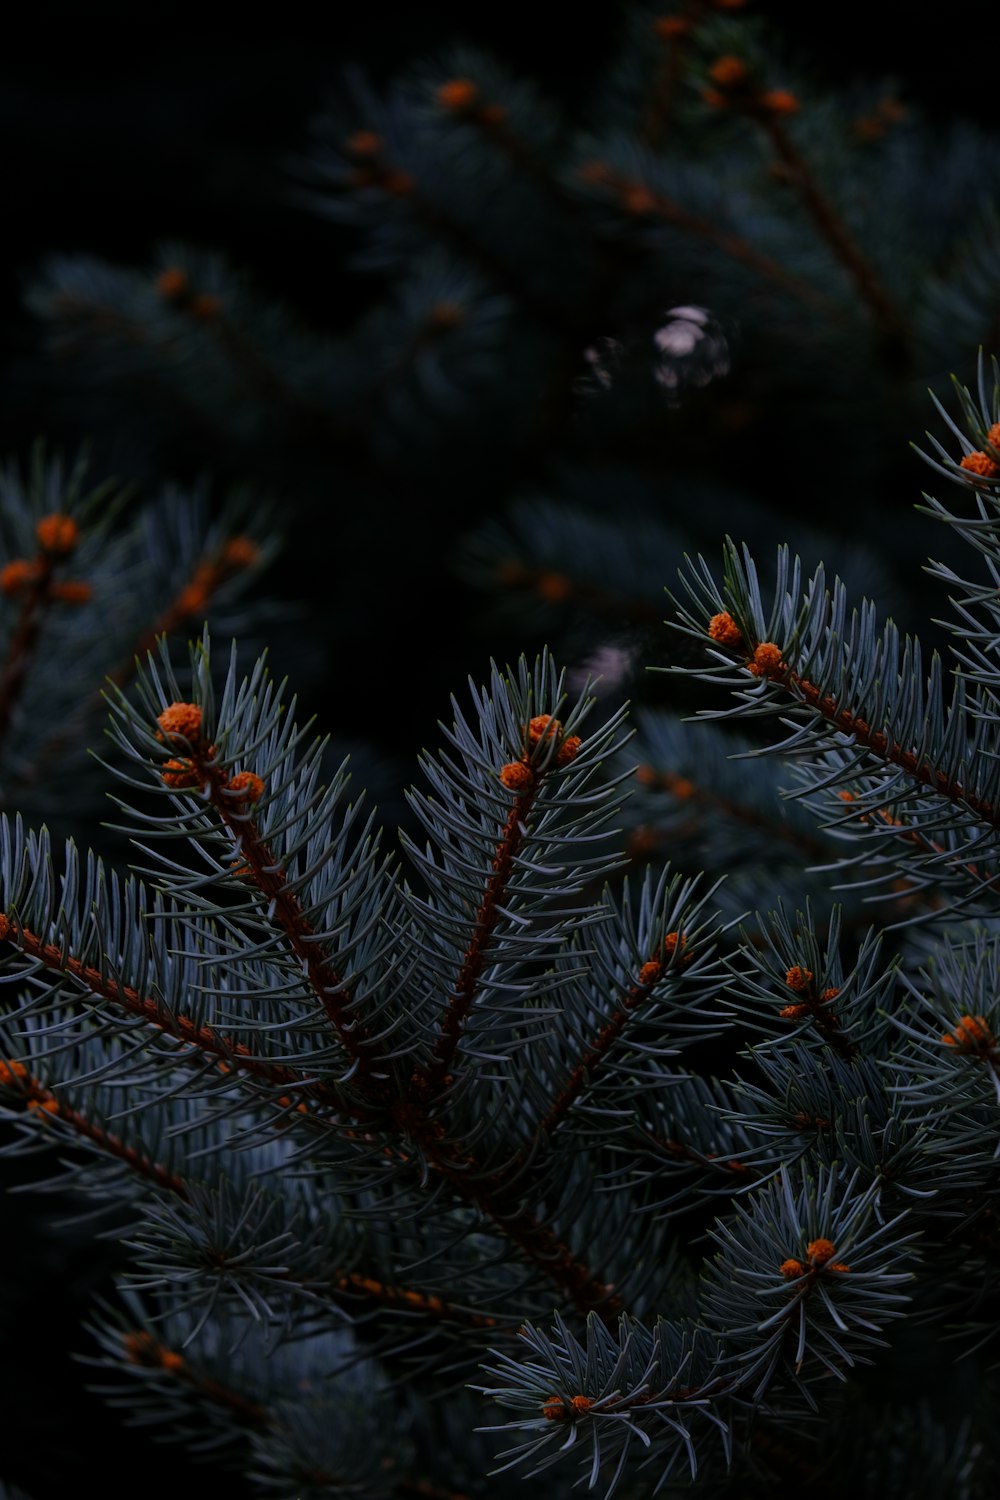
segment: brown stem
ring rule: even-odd
[[[550,299],[543,298],[520,280],[512,269],[496,256],[486,243],[421,192],[413,179],[393,167],[382,157],[374,156],[356,174],[358,185],[371,185],[407,202],[415,217],[424,223],[431,232],[449,244],[466,260],[481,267],[489,278],[517,302],[539,324],[562,336],[578,337],[580,332],[575,322]]]
[[[86,989],[192,1047],[200,1054],[210,1056],[227,1069],[243,1071],[267,1083],[314,1097],[320,1103],[356,1117],[359,1111],[339,1100],[329,1084],[305,1081],[300,1074],[288,1066],[267,1061],[252,1054],[243,1046],[182,1014],[171,1014],[162,1003],[114,980],[53,944],[47,944],[29,930],[0,913],[0,940],[8,940],[22,952],[57,973],[70,975]]]
[[[714,244],[732,259],[749,267],[764,279],[780,286],[782,290],[815,309],[831,314],[837,311],[827,297],[808,283],[787,270],[780,263],[756,250],[747,240],[735,233],[721,228],[711,220],[688,210],[664,194],[637,182],[601,163],[592,174],[596,182],[607,186],[620,198],[641,194],[642,211],[651,214],[676,227]]]
[[[220,1382],[193,1369],[182,1354],[159,1343],[152,1334],[143,1330],[126,1333],[122,1340],[126,1357],[129,1363],[143,1367],[163,1370],[230,1412],[234,1417],[252,1427],[266,1428],[274,1425],[274,1416],[265,1406],[224,1385]],[[468,1496],[436,1486],[427,1481],[405,1477],[392,1482],[392,1491],[403,1500],[471,1500]],[[345,1485],[343,1479],[323,1469],[299,1470],[297,1477],[313,1484],[335,1487]]]
[[[435,1093],[443,1087],[460,1042],[467,1017],[472,1006],[493,933],[500,916],[500,910],[513,865],[527,832],[525,822],[540,785],[539,773],[535,772],[532,784],[515,796],[506,818],[492,863],[492,869],[474,921],[472,935],[462,959],[461,966],[442,1017],[434,1048],[434,1055],[423,1075],[425,1087]]]
[[[329,1022],[354,1066],[353,1081],[375,1102],[388,1103],[387,1083],[372,1076],[376,1055],[373,1040],[356,1013],[353,998],[333,966],[332,957],[319,942],[294,893],[288,888],[286,872],[278,863],[245,804],[226,791],[227,776],[215,762],[198,753],[191,760],[217,814],[238,845],[247,876],[272,910],[311,988],[320,1000]]]
[[[785,687],[843,733],[851,735],[858,744],[883,760],[898,766],[914,779],[955,803],[966,807],[982,821],[1000,830],[1000,812],[995,807],[961,785],[943,771],[932,766],[883,732],[874,730],[862,717],[851,710],[841,708],[831,694],[824,694],[814,685],[794,672],[783,660],[772,665],[755,665],[755,674]]]
[[[595,1311],[610,1330],[616,1329],[620,1314],[625,1310],[623,1301],[612,1286],[600,1281],[589,1267],[575,1256],[567,1244],[525,1206],[516,1184],[511,1184],[508,1173],[487,1178],[474,1178],[475,1162],[442,1139],[431,1121],[421,1131],[420,1137],[430,1164],[496,1225],[502,1234],[521,1249],[522,1253],[568,1296],[582,1316]]]
[[[526,141],[512,130],[506,120],[502,107],[487,104],[473,106],[462,113],[475,124],[489,141],[503,151],[516,166],[539,187],[564,211],[576,218],[582,217],[581,206],[552,172],[547,161],[536,153]]]
[[[656,79],[646,109],[640,133],[651,149],[658,150],[662,147],[676,100],[686,56],[691,46],[693,29],[701,14],[703,7],[702,0],[689,0],[675,19],[679,24],[674,35],[665,40],[666,46],[658,66]]]
[[[658,1151],[674,1160],[685,1160],[702,1167],[707,1160],[720,1170],[724,1170],[742,1178],[756,1178],[759,1174],[757,1170],[736,1159],[722,1159],[714,1152],[702,1152],[691,1146],[672,1138],[661,1136],[645,1127],[641,1127],[639,1133],[644,1140]]]
[[[504,1180],[475,1178],[473,1161],[456,1147],[445,1142],[443,1126],[427,1114],[428,1098],[444,1084],[485,962],[492,933],[500,915],[499,906],[517,854],[526,835],[525,820],[539,788],[542,773],[535,771],[530,785],[513,800],[493,862],[493,866],[449,1006],[444,1013],[434,1059],[425,1072],[416,1074],[406,1095],[391,1098],[389,1085],[371,1075],[376,1053],[353,1009],[350,996],[329,969],[329,960],[317,943],[305,941],[312,932],[272,855],[243,804],[225,792],[224,773],[203,754],[191,757],[199,778],[208,788],[210,801],[235,838],[242,838],[241,851],[258,889],[274,906],[275,915],[317,993],[322,997],[330,1021],[356,1066],[354,1077],[361,1091],[375,1104],[389,1107],[389,1117],[400,1133],[407,1132],[420,1144],[430,1164],[470,1203],[498,1226],[499,1230],[572,1299],[583,1315],[596,1309],[611,1327],[622,1309],[621,1300],[585,1266],[553,1232],[521,1204],[519,1195]]]
[[[861,296],[883,329],[889,349],[900,362],[907,359],[909,335],[906,323],[872,266],[861,252],[840,216],[813,176],[806,161],[792,140],[779,117],[765,107],[748,111],[768,137],[779,159],[787,169],[789,179],[821,233],[853,278]]]
[[[134,1172],[186,1201],[189,1197],[187,1186],[183,1179],[127,1144],[113,1133],[96,1124],[81,1113],[67,1105],[37,1079],[29,1076],[24,1079],[19,1089],[30,1106],[42,1113],[49,1114],[65,1123],[80,1137],[88,1140],[102,1151],[123,1162]]]
[[[631,986],[578,1064],[573,1069],[538,1127],[538,1137],[550,1137],[558,1128],[571,1108],[592,1080],[593,1076],[608,1053],[623,1033],[632,1013],[650,994],[660,975],[658,974],[647,983],[636,983]]]
[[[399,1285],[388,1284],[356,1272],[340,1274],[334,1278],[334,1289],[351,1297],[373,1302],[379,1306],[412,1311],[443,1322],[459,1323],[467,1327],[479,1329],[493,1329],[499,1326],[499,1319],[471,1311],[434,1294]]]
[[[129,1363],[145,1368],[155,1368],[163,1370],[223,1407],[240,1420],[258,1428],[270,1425],[271,1419],[266,1408],[217,1381],[193,1369],[183,1355],[158,1342],[153,1335],[145,1331],[134,1331],[125,1334],[122,1341],[126,1358]]]
[[[835,992],[831,991],[826,1001],[818,994],[811,981],[806,988],[797,990],[795,1008],[804,1011],[815,1025],[824,1041],[848,1063],[859,1054],[860,1048],[845,1035],[838,1018],[831,1008]]]

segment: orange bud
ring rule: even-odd
[[[350,135],[345,142],[345,149],[350,155],[361,158],[368,158],[377,155],[382,145],[381,139],[375,132],[368,130],[359,130]]]
[[[764,642],[756,646],[752,660],[748,665],[748,669],[753,676],[763,677],[779,670],[782,665],[781,650],[774,642]]]
[[[202,293],[192,299],[190,306],[191,315],[199,321],[210,322],[218,317],[222,308],[222,301],[220,297],[214,294]]]
[[[576,1395],[570,1398],[570,1404],[574,1411],[579,1414],[584,1414],[590,1411],[593,1404],[592,1399],[582,1395]]]
[[[241,535],[229,539],[221,550],[220,561],[226,566],[233,569],[248,568],[255,565],[260,557],[260,548],[249,536]]]
[[[691,27],[690,19],[680,16],[668,16],[655,19],[653,23],[653,30],[656,35],[666,40],[673,40],[689,34]]]
[[[557,753],[555,763],[557,767],[561,767],[571,762],[576,756],[582,742],[579,736],[571,735],[564,739]]]
[[[437,102],[442,108],[457,112],[467,110],[475,103],[479,96],[478,87],[468,78],[457,78],[449,81],[439,87],[435,96]]]
[[[642,964],[638,974],[639,983],[643,986],[652,986],[662,974],[662,965],[657,959]]]
[[[545,1418],[553,1421],[566,1420],[568,1416],[568,1410],[562,1399],[557,1396],[553,1396],[546,1400],[542,1407],[542,1413]]]
[[[780,1018],[791,1019],[800,1019],[808,1013],[808,1006],[801,1004],[794,1004],[783,1007],[779,1012]]]
[[[944,1035],[942,1039],[946,1045],[962,1048],[967,1051],[978,1051],[991,1048],[996,1044],[984,1017],[964,1015],[952,1032]]]
[[[552,602],[559,602],[568,597],[572,590],[571,582],[565,575],[558,572],[549,571],[539,575],[536,584],[536,590],[540,596]]]
[[[62,557],[70,555],[76,548],[79,538],[79,531],[76,521],[70,516],[60,513],[53,513],[39,520],[36,526],[36,537],[43,551],[54,557]]]
[[[623,188],[620,198],[621,207],[629,214],[638,217],[643,217],[651,215],[657,210],[657,199],[653,192],[642,183],[634,182],[628,184]]]
[[[664,941],[664,953],[668,957],[678,950],[682,956],[687,946],[687,937],[675,931],[671,931],[666,934]]]
[[[724,55],[716,60],[709,69],[709,75],[713,83],[724,89],[731,89],[737,87],[746,81],[748,74],[747,65],[740,59],[732,55]]]
[[[265,783],[259,776],[251,772],[244,771],[236,774],[229,780],[226,790],[239,794],[239,800],[250,802],[256,802],[263,794]]]
[[[162,270],[156,278],[156,289],[159,295],[166,301],[175,301],[185,296],[189,288],[189,283],[187,274],[181,267],[173,266]]]
[[[709,621],[708,630],[709,637],[718,643],[735,647],[742,645],[742,635],[733,617],[727,612],[722,612],[713,616]]]
[[[11,1086],[17,1081],[26,1081],[29,1076],[26,1066],[18,1060],[11,1059],[5,1061],[0,1059],[0,1084]]]
[[[798,112],[801,107],[799,100],[791,91],[780,89],[763,92],[759,97],[757,102],[769,113],[775,115],[790,115]]]
[[[835,1245],[827,1238],[818,1238],[808,1243],[806,1249],[810,1260],[817,1265],[824,1265],[835,1255]]]
[[[0,590],[6,595],[11,596],[35,582],[38,576],[38,567],[35,562],[24,559],[15,559],[4,566],[0,571]]]
[[[528,727],[528,738],[532,743],[536,743],[543,738],[549,739],[558,738],[562,731],[561,722],[549,714],[534,716],[530,721]]]
[[[787,969],[785,981],[789,988],[798,993],[803,993],[813,979],[813,972],[797,965]]]
[[[156,719],[162,733],[158,734],[158,738],[172,740],[177,737],[181,737],[193,745],[200,741],[202,725],[202,709],[193,703],[175,702],[162,711]]]
[[[797,1278],[805,1273],[805,1267],[801,1261],[793,1258],[788,1258],[782,1263],[780,1269],[782,1275],[789,1279]]]
[[[27,1104],[27,1110],[30,1112],[42,1112],[56,1116],[59,1112],[59,1104],[53,1096],[46,1094],[43,1098],[37,1099],[30,1099]]]
[[[534,781],[534,774],[530,766],[522,761],[508,763],[502,768],[499,774],[501,782],[509,789],[518,792],[524,791],[531,787]]]
[[[964,456],[960,462],[960,468],[980,477],[990,479],[995,478],[1000,472],[1000,467],[985,451],[974,451]]]
[[[176,790],[187,789],[201,785],[201,778],[189,760],[172,759],[165,762],[161,772],[162,781],[169,787]]]

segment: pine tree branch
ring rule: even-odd
[[[513,269],[495,255],[484,242],[422,192],[412,175],[395,167],[383,156],[381,142],[376,138],[351,177],[355,187],[374,187],[406,203],[416,220],[424,225],[434,236],[453,248],[463,260],[482,269],[487,278],[505,292],[539,325],[563,337],[579,338],[580,332],[575,319],[566,314],[553,302],[540,297],[518,277]]]
[[[787,170],[788,180],[796,191],[820,232],[853,278],[863,301],[867,304],[884,333],[887,351],[904,367],[910,362],[910,336],[905,320],[869,261],[864,256],[838,213],[817,182],[805,159],[791,138],[778,113],[762,104],[759,108],[748,104],[747,111],[768,137],[779,160]]]
[[[76,545],[76,524],[69,516],[49,516],[39,523],[39,529],[48,526],[55,545],[48,547],[43,544],[32,561],[8,563],[3,570],[3,586],[7,592],[15,586],[22,595],[19,617],[8,644],[5,660],[0,667],[0,745],[8,732],[16,703],[24,687],[28,670],[48,608],[59,593],[53,577],[57,564],[70,554]],[[60,529],[64,534],[63,540],[59,536]],[[20,575],[13,572],[20,567]]]
[[[213,552],[202,557],[195,566],[188,581],[158,617],[153,625],[140,636],[135,646],[107,675],[106,681],[120,689],[134,676],[137,662],[146,658],[161,637],[171,637],[186,626],[202,620],[216,591],[237,572],[253,566],[260,554],[260,548],[248,537],[241,534],[232,536]],[[80,744],[88,721],[105,706],[105,688],[99,685],[73,718],[43,744],[30,767],[26,767],[18,777],[17,787],[29,787],[43,780],[52,763],[72,747]]]
[[[479,979],[486,964],[491,937],[502,912],[505,889],[513,870],[514,862],[527,834],[526,821],[541,786],[541,773],[532,770],[530,785],[515,795],[505,821],[492,863],[492,870],[473,923],[471,938],[462,959],[460,970],[451,988],[449,1000],[440,1020],[433,1058],[423,1073],[425,1087],[432,1093],[440,1091],[444,1086],[461,1041],[465,1021],[474,1002]]]
[[[602,1062],[621,1037],[635,1010],[647,999],[664,972],[659,957],[654,957],[644,967],[649,973],[630,987],[581,1059],[573,1069],[561,1087],[537,1129],[536,1139],[551,1138],[559,1128],[572,1107],[592,1082]]]
[[[347,1294],[346,1303],[350,1307],[355,1299],[392,1310],[400,1310],[421,1314],[432,1320],[451,1323],[474,1329],[494,1329],[500,1326],[500,1320],[491,1316],[474,1312],[435,1294],[407,1286],[384,1282],[357,1272],[347,1272],[334,1276],[333,1284],[337,1292]]]
[[[384,1077],[375,1076],[378,1053],[373,1040],[355,1011],[353,997],[334,967],[333,960],[308,921],[284,871],[264,839],[251,811],[251,804],[264,790],[250,772],[232,779],[219,766],[213,747],[197,740],[190,744],[190,758],[183,763],[189,770],[168,774],[189,775],[202,787],[212,807],[233,838],[237,857],[243,862],[241,871],[262,896],[300,965],[304,975],[320,1001],[328,1021],[352,1063],[348,1077],[375,1104],[386,1104],[393,1090]],[[167,734],[167,738],[176,741],[180,737]]]
[[[644,1141],[666,1157],[672,1160],[684,1160],[703,1167],[706,1161],[713,1163],[719,1170],[728,1172],[744,1181],[753,1181],[761,1175],[758,1170],[736,1159],[723,1159],[713,1152],[701,1152],[696,1148],[675,1139],[664,1137],[646,1127],[641,1127],[638,1133]]]
[[[158,1369],[182,1382],[203,1397],[224,1408],[229,1414],[247,1425],[258,1428],[268,1426],[271,1419],[265,1407],[226,1386],[220,1382],[197,1371],[181,1353],[159,1342],[148,1331],[127,1331],[121,1339],[127,1362],[141,1367]]]
[[[243,1044],[233,1042],[207,1026],[199,1025],[185,1014],[171,1014],[161,1002],[113,979],[96,968],[83,962],[57,945],[45,942],[10,916],[0,913],[0,941],[8,941],[27,957],[36,960],[56,974],[69,975],[88,991],[152,1025],[162,1032],[215,1059],[220,1068],[243,1071],[262,1081],[283,1089],[293,1089],[314,1097],[322,1104],[353,1116],[358,1112],[334,1094],[329,1084],[307,1080],[287,1065],[274,1063],[251,1054]]]
[[[1000,810],[898,742],[891,739],[884,731],[874,730],[864,718],[849,707],[841,707],[831,694],[822,692],[807,679],[798,675],[790,665],[781,659],[780,652],[775,646],[775,656],[750,656],[755,675],[786,688],[794,699],[809,706],[827,722],[845,734],[852,736],[856,743],[884,762],[899,767],[916,781],[956,804],[968,809],[990,827],[1000,830]]]
[[[799,301],[830,316],[836,316],[837,309],[825,295],[770,257],[757,250],[742,236],[718,226],[709,219],[687,209],[666,195],[598,160],[585,164],[580,174],[585,182],[594,186],[607,188],[629,215],[657,218],[674,227],[714,245],[730,258],[752,270],[765,281],[776,286]]]
[[[335,419],[329,410],[313,403],[291,385],[251,338],[227,312],[224,300],[214,293],[199,292],[186,271],[181,266],[166,266],[157,277],[157,291],[164,302],[193,325],[207,333],[242,380],[251,396],[280,412],[284,418],[314,436],[327,439]]]
[[[579,222],[582,218],[580,203],[567,190],[546,161],[510,125],[505,106],[496,102],[484,100],[478,87],[471,79],[457,78],[446,82],[437,90],[436,101],[440,107],[460,120],[475,126],[486,142],[502,151],[512,164],[537,186],[562,210]]]
[[[688,0],[677,15],[656,18],[651,27],[664,46],[658,61],[654,85],[646,104],[639,133],[650,149],[656,151],[662,149],[676,101],[685,63],[690,52],[694,29],[704,9],[703,0]]]
[[[57,1096],[29,1072],[25,1064],[15,1059],[0,1060],[0,1083],[16,1091],[17,1096],[24,1099],[26,1109],[39,1115],[57,1119],[104,1154],[122,1162],[138,1175],[186,1201],[190,1195],[183,1179],[127,1144],[113,1133],[96,1124]]]

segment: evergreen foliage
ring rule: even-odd
[[[152,1438],[179,1444],[241,1494],[393,1500],[613,1495],[968,1497],[996,1494],[1000,1012],[995,892],[1000,876],[1000,366],[974,354],[996,329],[996,207],[968,208],[996,153],[993,138],[964,126],[933,134],[889,92],[825,96],[735,0],[632,9],[622,52],[584,126],[470,51],[415,69],[382,97],[354,75],[293,170],[303,201],[353,234],[360,265],[393,286],[348,332],[306,333],[213,254],[169,244],[149,272],[57,256],[31,293],[104,469],[113,450],[140,476],[139,496],[44,454],[0,480],[0,1142],[12,1180],[39,1193],[48,1234],[107,1244],[113,1265],[75,1341],[92,1389]],[[428,501],[393,542],[464,529],[447,565],[490,596],[490,627],[528,649],[457,694],[388,838],[356,785],[340,740],[400,741],[403,711],[363,712],[345,688],[317,736],[262,650],[277,612],[242,595],[279,550],[266,490],[284,501],[293,534],[313,534],[334,473],[356,486],[321,557],[327,630],[363,654],[363,597],[380,543],[367,502],[405,481]],[[928,379],[941,395],[924,459],[951,490],[920,507],[942,555],[926,570],[951,599],[949,654],[906,633],[886,611],[915,614],[892,493],[861,539],[837,538],[774,514],[730,470],[776,452],[818,509],[869,504],[900,466]],[[0,1458],[0,1494],[32,1494],[31,1456],[14,1434]],[[150,481],[204,466],[246,486],[218,505],[205,484]],[[473,457],[490,503],[462,507]],[[427,656],[406,639],[406,674]]]

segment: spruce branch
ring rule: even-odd
[[[994,757],[995,723],[977,710],[961,676],[955,678],[946,702],[942,660],[935,654],[924,682],[918,642],[901,640],[891,620],[879,631],[873,607],[866,602],[848,618],[846,591],[838,579],[828,588],[823,566],[804,584],[799,561],[779,552],[774,607],[766,611],[753,559],[727,540],[724,557],[724,587],[718,590],[705,563],[692,564],[683,583],[697,610],[682,608],[680,629],[705,641],[717,665],[695,674],[731,683],[742,705],[730,713],[783,714],[792,733],[773,750],[797,758],[806,794],[830,807],[829,791],[837,786],[851,794],[827,815],[829,824],[847,832],[878,838],[884,851],[890,838],[920,849],[920,856],[893,859],[911,880],[947,882],[967,904],[980,898],[995,876],[991,866],[1000,820]]]

